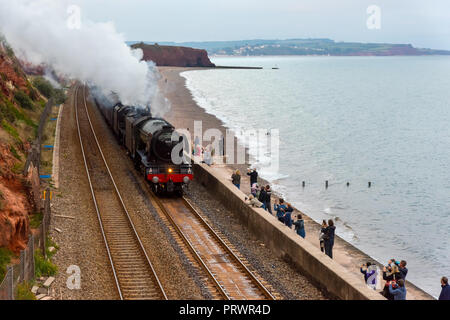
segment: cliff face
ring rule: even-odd
[[[158,66],[167,66],[190,67],[215,67],[208,57],[206,50],[197,49],[185,47],[171,46],[149,45],[142,43],[131,46],[134,48],[139,48],[143,50],[145,61],[153,61]]]
[[[34,138],[34,133],[41,109],[42,100],[38,92],[28,80],[13,52],[0,41],[0,247],[7,247],[16,252],[25,247],[30,230],[29,215],[33,213],[33,203],[30,199],[29,185],[30,181],[22,175],[23,166],[25,162],[30,143]]]

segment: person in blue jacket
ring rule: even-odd
[[[389,290],[390,294],[394,297],[394,300],[406,300],[406,295],[407,293],[403,278],[397,281],[397,283],[398,287],[394,289],[392,286],[392,282],[389,286]]]
[[[292,227],[292,214],[294,210],[290,203],[287,203],[287,208],[285,209],[285,213],[283,217],[284,221],[284,224],[290,228]]]
[[[283,222],[284,224],[284,216],[286,208],[287,208],[285,204],[283,199],[279,199],[279,204],[275,203],[274,206],[274,210],[276,211],[276,215],[279,221]]]
[[[442,277],[441,282],[442,291],[441,292],[438,300],[450,300],[450,287],[448,283],[448,278],[446,277]]]
[[[298,214],[297,219],[294,223],[296,233],[303,238],[305,238],[306,234],[305,233],[304,221],[302,218],[301,214]]]

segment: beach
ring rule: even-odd
[[[211,114],[206,113],[204,109],[198,106],[189,90],[185,84],[186,79],[179,74],[183,72],[197,69],[199,68],[159,67],[160,72],[162,77],[160,81],[160,87],[171,104],[171,110],[164,116],[168,121],[177,128],[189,128],[189,132],[193,132],[194,125],[194,121],[202,121],[202,132],[215,127],[225,134],[226,128],[222,121],[215,116]],[[363,276],[359,270],[360,266],[368,261],[375,262],[375,259],[366,254],[338,236],[336,236],[333,252],[334,260],[340,264],[350,272],[360,276],[363,283]],[[239,169],[242,175],[241,186],[241,191],[248,195],[250,192],[249,180],[245,173],[250,164],[244,164],[242,165],[215,165],[211,166],[219,173],[223,180],[231,180],[231,175],[234,170]],[[301,212],[305,221],[306,235],[306,240],[318,248],[319,246],[318,236],[319,238],[320,225],[309,217],[307,213],[301,211],[302,208],[296,208],[296,212]],[[433,297],[407,280],[408,300],[422,300],[433,299]],[[379,266],[382,270],[383,265],[379,263]],[[260,184],[266,182],[261,180]],[[276,200],[276,195],[272,200]],[[207,142],[202,143],[206,146]]]

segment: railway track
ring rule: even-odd
[[[205,272],[220,294],[222,299],[231,300],[276,300],[275,296],[266,288],[267,284],[263,281],[258,280],[254,273],[250,271],[241,258],[236,255],[230,247],[208,223],[194,208],[186,198],[159,198],[152,193],[153,199],[172,225],[192,254],[196,261]]]
[[[85,88],[78,85],[75,89],[75,97],[74,101],[78,133],[86,171],[94,204],[108,255],[120,300],[145,299],[167,300],[167,297],[130,217],[104,156],[92,125],[87,106]],[[82,89],[82,96],[78,95]]]

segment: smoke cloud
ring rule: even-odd
[[[154,64],[141,61],[143,54],[142,49],[134,50],[127,46],[123,35],[116,31],[113,23],[96,23],[82,18],[79,25],[70,26],[70,7],[68,1],[56,0],[0,0],[0,32],[4,36],[19,58],[36,65],[45,65],[53,69],[58,75],[88,83],[99,88],[106,95],[113,91],[123,104],[145,107],[156,98],[155,108],[162,110],[156,110],[152,105],[152,113],[160,115],[167,107],[166,103],[161,107],[161,98],[158,92],[158,81],[160,76]]]

